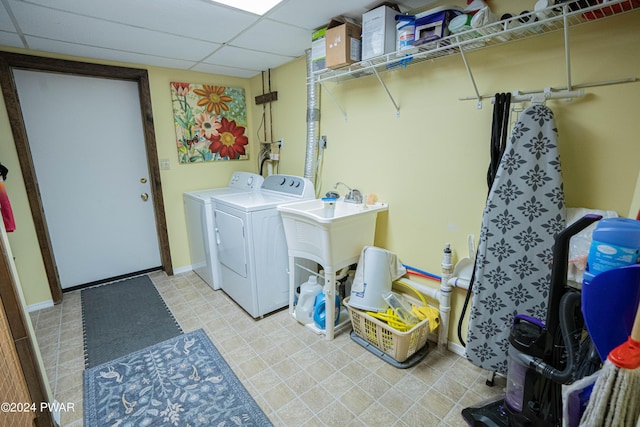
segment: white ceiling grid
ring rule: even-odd
[[[313,30],[325,24],[333,17],[340,15],[356,18],[381,2],[369,0],[285,0],[262,17],[207,0],[40,0],[0,0],[0,45],[31,49],[46,52],[213,73],[248,78],[258,74],[264,70],[282,65],[302,55],[311,45],[311,34]],[[398,2],[403,11],[422,6],[434,0],[405,0]]]

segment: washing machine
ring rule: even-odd
[[[213,196],[216,227],[215,229],[218,259],[222,290],[255,319],[289,305],[288,250],[281,215],[277,209],[277,205],[316,197],[313,185],[307,178],[278,174],[267,176],[258,192]]]
[[[216,188],[183,193],[183,198],[187,227],[187,231],[193,271],[215,290],[220,289],[220,279],[217,264],[217,249],[214,238],[214,231],[215,227],[213,207],[211,197],[215,195],[226,195],[259,191],[264,179],[261,175],[247,172],[233,172],[227,187]]]

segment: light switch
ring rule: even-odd
[[[163,170],[169,170],[170,168],[170,160],[168,159],[160,159],[160,169]]]

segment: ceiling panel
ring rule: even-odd
[[[0,1],[0,31],[16,32],[15,26],[14,26],[8,13],[4,5]]]
[[[231,76],[246,78],[249,78],[259,74],[259,71],[249,70],[218,65],[201,63],[196,64],[193,68],[194,71]]]
[[[302,27],[308,29],[314,29],[325,25],[333,17],[344,15],[354,18],[360,19],[361,15],[368,9],[371,4],[371,0],[352,0],[348,1],[340,0],[325,0],[321,1],[291,1],[287,2],[269,14],[270,18]]]
[[[311,47],[311,32],[304,29],[283,24],[278,22],[266,20],[262,20],[244,32],[231,42],[233,46],[283,55],[295,56],[299,56],[303,54],[305,49]]]
[[[14,47],[22,47],[23,45],[22,41],[18,35],[19,34],[1,31],[0,32],[0,46],[2,45]]]
[[[189,69],[195,64],[194,62],[143,54],[86,46],[46,39],[28,37],[27,40],[32,49],[48,52],[54,52],[69,55],[81,56],[85,57],[138,64],[143,64],[153,66],[182,69]]]
[[[291,61],[295,57],[277,55],[255,50],[252,55],[245,56],[247,50],[232,46],[224,46],[209,57],[202,61],[207,64],[220,64],[225,66],[246,68],[258,71],[276,67],[284,61]]]
[[[18,7],[14,9],[15,17],[21,22],[20,27],[24,34],[28,36],[57,40],[80,45],[152,55],[177,59],[188,60],[205,57],[217,48],[218,44],[171,35],[156,31],[150,31],[121,24],[57,11],[49,10],[47,14],[29,14],[29,8]]]
[[[54,2],[47,0],[16,1],[31,6],[31,13],[47,13],[47,11],[64,11],[82,16],[102,19],[108,21],[121,23],[140,28],[159,31],[166,33],[221,43],[233,37],[246,28],[258,21],[258,16],[225,6],[219,5],[210,1],[192,0],[182,0],[178,3],[174,0],[151,0],[138,1],[126,0],[111,0],[107,1],[89,0],[58,0]]]

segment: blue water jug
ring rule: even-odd
[[[313,319],[316,326],[321,329],[326,329],[326,315],[325,298],[325,294],[322,292],[316,296],[314,307],[314,312]],[[339,323],[340,311],[340,299],[336,294],[335,299],[335,321],[334,325],[337,325]]]

